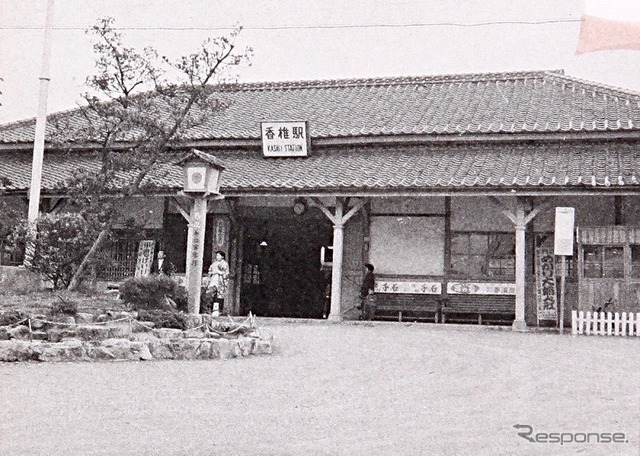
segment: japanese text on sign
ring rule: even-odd
[[[265,122],[261,123],[261,134],[263,149],[263,155],[266,157],[295,157],[308,156],[309,144],[309,140],[306,121],[284,121],[282,122]]]
[[[391,293],[414,294],[440,294],[441,290],[441,282],[406,281],[380,280],[375,283],[374,293]]]
[[[447,285],[447,292],[450,294],[462,294],[485,295],[515,295],[515,284],[511,283],[494,283],[472,282],[449,282]]]

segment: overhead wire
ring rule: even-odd
[[[582,19],[546,19],[542,20],[514,21],[508,21],[458,22],[409,23],[405,24],[336,24],[314,25],[293,25],[271,26],[243,26],[243,30],[257,30],[261,31],[278,30],[311,30],[334,29],[359,29],[382,28],[412,28],[435,27],[479,27],[495,25],[540,25],[555,24],[578,23],[582,22]],[[201,31],[230,30],[236,28],[232,26],[218,26],[214,27],[200,26],[114,26],[114,30],[133,31]],[[0,30],[42,30],[43,26],[18,25],[16,26],[0,26]],[[54,30],[85,30],[87,26],[56,26]]]

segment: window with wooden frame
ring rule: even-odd
[[[515,235],[510,233],[465,232],[453,232],[451,240],[451,266],[450,273],[454,276],[469,278],[491,278],[495,277],[508,278],[515,278]]]
[[[583,266],[585,278],[624,278],[624,246],[584,245],[582,250],[583,254]]]

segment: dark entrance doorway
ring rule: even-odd
[[[324,215],[318,209],[311,209],[302,216],[293,215],[290,208],[264,210],[264,212],[255,211],[252,215],[242,220],[245,231],[243,250],[244,263],[241,299],[241,306],[243,313],[251,312],[260,316],[313,318],[321,318],[323,314],[327,281],[326,275],[320,268],[320,251],[322,246],[330,245],[332,238],[332,227]]]

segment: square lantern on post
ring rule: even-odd
[[[196,193],[204,196],[220,194],[220,185],[222,172],[225,168],[221,161],[214,156],[192,148],[190,153],[176,164],[183,166],[183,188],[185,193]]]

